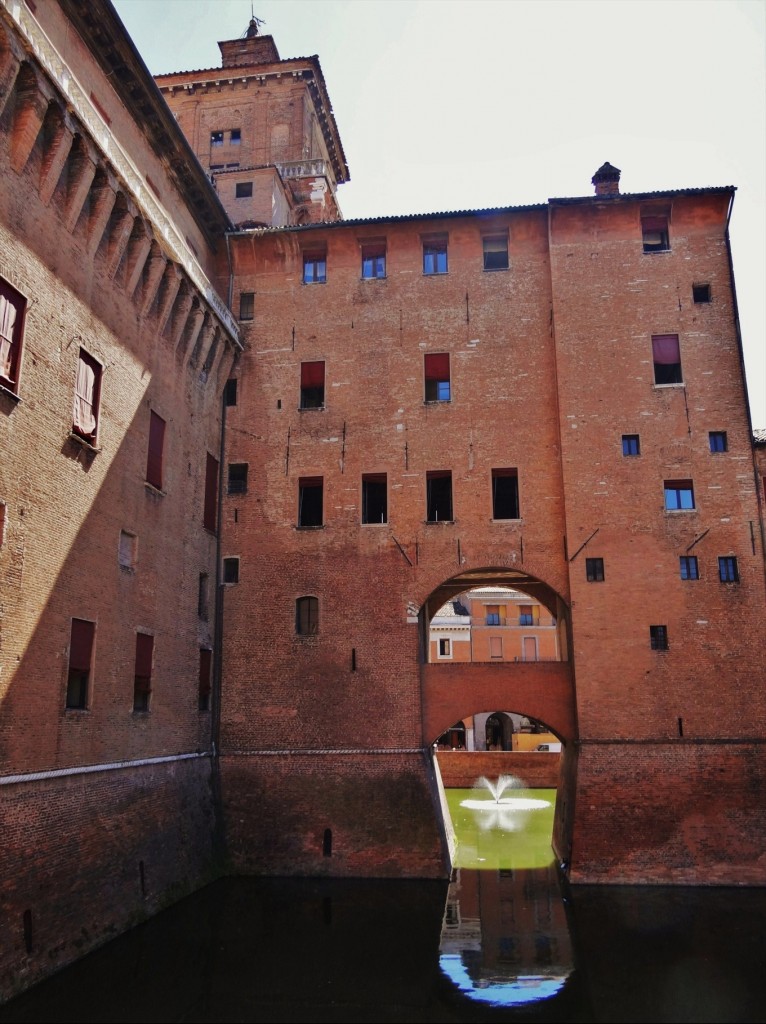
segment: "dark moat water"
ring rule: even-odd
[[[458,790],[448,793],[459,840],[458,864],[451,882],[236,879],[219,881],[0,1008],[0,1022],[373,1022],[604,1022],[763,1022],[766,1015],[766,889],[619,887],[568,887],[561,882],[549,849],[553,791],[515,791],[513,799],[548,802],[548,808],[503,802],[478,809],[463,806],[478,794]]]

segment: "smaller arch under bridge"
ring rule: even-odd
[[[424,746],[429,745],[459,720],[480,712],[512,709],[546,724],[553,732],[566,742],[576,737],[576,712],[573,671],[568,656],[570,648],[568,608],[559,595],[545,583],[519,570],[490,568],[462,573],[441,585],[430,596],[423,607],[424,650],[428,651],[428,634],[432,618],[445,602],[475,588],[505,586],[521,591],[537,600],[555,616],[559,629],[560,661],[446,662],[434,663],[424,660],[421,666],[421,691]]]

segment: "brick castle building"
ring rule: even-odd
[[[449,856],[432,743],[458,719],[500,710],[540,720],[563,742],[553,845],[572,882],[763,885],[766,710],[762,650],[765,623],[763,451],[749,421],[728,230],[735,189],[721,186],[623,195],[611,164],[594,174],[595,195],[480,211],[342,221],[335,190],[349,175],[317,58],[280,59],[272,39],[256,34],[222,44],[223,68],[150,77],[109,2],[32,4],[0,0],[0,329],[2,658],[0,724],[4,852],[2,994],[10,995],[220,873],[448,877]],[[465,663],[429,658],[429,622],[447,600],[478,587],[514,587],[554,625],[556,659]]]

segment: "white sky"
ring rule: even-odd
[[[273,35],[281,57],[319,56],[352,177],[338,192],[346,218],[518,205],[593,193],[590,176],[606,160],[622,169],[622,192],[736,185],[731,234],[753,426],[766,428],[766,0],[254,0],[254,14],[265,21],[261,32]],[[112,0],[151,73],[221,66],[217,41],[241,37],[251,16],[251,0]]]

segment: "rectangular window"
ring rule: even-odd
[[[505,624],[504,619],[502,621],[501,618],[500,605],[487,605],[485,609],[485,624],[489,626],[495,626]]]
[[[425,385],[425,402],[449,402],[451,398],[450,365],[450,358],[448,353],[439,353],[437,354],[425,354],[424,359]]]
[[[248,182],[238,182],[235,186],[235,198],[250,198],[253,194],[253,181]]]
[[[224,142],[224,135],[223,131],[215,131],[211,132],[210,139],[210,143],[211,147],[216,147],[223,146]]]
[[[206,458],[205,490],[204,495],[203,526],[214,534],[217,530],[217,504],[218,482],[218,461],[208,453]]]
[[[237,404],[238,380],[235,378],[231,378],[227,380],[225,387],[225,405],[228,407],[235,407]]]
[[[73,432],[91,445],[95,445],[97,432],[101,385],[102,366],[83,349],[80,348],[78,362],[73,413]]]
[[[588,582],[601,582],[605,580],[604,569],[604,562],[603,558],[586,558],[586,578]]]
[[[247,492],[248,472],[248,464],[238,464],[230,463],[228,469],[228,494],[243,494]]]
[[[240,296],[239,317],[240,321],[252,321],[254,317],[254,292],[240,292]]]
[[[239,565],[240,561],[239,557],[225,557],[222,564],[223,576],[223,584],[239,584]]]
[[[539,606],[533,606],[519,605],[519,625],[539,625]]]
[[[87,708],[89,696],[92,659],[95,633],[95,622],[73,618],[71,624],[70,644],[66,702],[66,708],[83,710]]]
[[[483,268],[486,271],[497,270],[506,270],[509,268],[508,247],[508,239],[507,235],[498,235],[496,236],[488,236],[483,238]]]
[[[737,558],[729,556],[718,557],[719,569],[719,577],[722,582],[729,582],[738,583],[739,581]]]
[[[0,384],[16,394],[20,367],[23,326],[26,302],[22,295],[4,280],[0,278]]]
[[[667,215],[657,216],[646,215],[641,218],[643,249],[644,253],[650,253],[669,250],[669,224]]]
[[[230,133],[230,144],[237,145],[241,144],[241,129],[232,129]]]
[[[321,527],[323,523],[323,477],[304,477],[299,479],[299,494],[298,527]]]
[[[515,468],[492,469],[492,519],[497,520],[520,519],[518,481],[518,472]]]
[[[710,303],[711,299],[711,288],[710,284],[692,284],[693,302],[696,304]]]
[[[362,279],[386,278],[386,243],[362,244]]]
[[[721,452],[725,452],[728,450],[727,435],[726,431],[711,431],[709,434],[709,443],[710,451],[714,453]]]
[[[658,385],[683,383],[680,353],[679,336],[675,334],[652,336],[652,347],[654,371],[654,382]]]
[[[120,532],[118,558],[120,567],[128,569],[134,569],[137,561],[137,547],[138,539],[135,534],[123,530]]]
[[[307,284],[326,283],[326,250],[305,252],[303,256],[303,283]]]
[[[664,495],[665,509],[669,511],[691,510],[695,508],[693,485],[692,480],[672,480],[664,482]]]
[[[209,579],[208,573],[200,573],[198,584],[198,616],[202,621],[207,621],[209,613],[208,597]]]
[[[300,403],[299,409],[315,409],[324,408],[325,400],[325,362],[321,361],[301,362]]]
[[[489,647],[491,659],[497,659],[501,660],[503,656],[503,642],[501,637],[489,637]]]
[[[452,495],[452,478],[451,471],[435,471],[426,473],[427,497],[427,522],[453,521]]]
[[[364,474],[362,478],[362,524],[379,524],[387,522],[387,474]]]
[[[7,511],[7,507],[5,502],[0,502],[0,548],[4,544],[5,538],[5,530]]]
[[[212,659],[212,650],[205,648],[200,648],[199,653],[198,703],[199,711],[205,712],[210,710],[211,681]]]
[[[696,556],[680,556],[679,560],[680,570],[680,578],[683,580],[699,580],[698,560]]]
[[[667,625],[650,625],[650,643],[651,649],[664,651],[669,650],[667,630]]]
[[[448,638],[440,638],[438,642],[438,652],[440,658],[451,658],[451,640]]]
[[[133,705],[133,710],[139,712],[145,712],[149,710],[151,688],[154,636],[138,632],[136,636]]]
[[[443,240],[436,240],[423,243],[423,275],[437,275],[446,274],[448,270],[447,247],[447,239]]]
[[[163,453],[166,422],[153,411],[150,411],[149,439],[146,472],[146,482],[158,489],[162,490],[163,478]]]
[[[622,454],[626,457],[634,457],[640,455],[640,442],[639,435],[635,434],[629,435],[622,435]]]
[[[296,599],[296,633],[299,635],[316,635],[318,632],[318,598],[311,596],[304,596]]]

